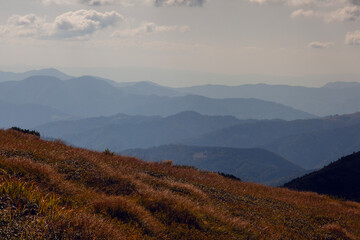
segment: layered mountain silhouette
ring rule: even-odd
[[[40,124],[44,124],[50,122],[62,120],[71,119],[71,116],[53,108],[41,105],[35,104],[13,104],[2,101],[0,101],[0,128],[8,128],[14,126],[18,126],[24,128],[32,128]]]
[[[347,114],[360,111],[360,105],[358,104],[360,101],[360,83],[356,82],[345,83],[335,82],[326,85],[320,88],[316,88],[282,85],[251,84],[236,86],[210,85],[197,86],[178,89],[178,91],[189,94],[195,94],[215,98],[233,97],[234,98],[248,98],[250,97],[280,103],[313,114],[320,116],[324,116],[336,114]]]
[[[58,78],[62,80],[67,80],[73,78],[73,77],[53,68],[49,68],[45,69],[35,70],[28,71],[21,73],[8,72],[0,71],[0,82],[11,81],[19,81],[27,78],[33,76],[50,76]]]
[[[304,191],[309,191],[316,192],[321,194],[325,194],[346,199],[360,202],[360,152],[357,152],[342,158],[337,161],[332,163],[318,171],[311,173],[299,178],[293,180],[285,184],[284,187],[297,190]]]
[[[166,118],[157,116],[150,117],[144,116],[132,116],[120,114],[110,117],[104,117],[85,119],[73,121],[62,121],[46,124],[36,128],[45,136],[62,139],[72,144],[83,147],[99,150],[103,150],[107,148],[118,152],[129,148],[148,147],[178,142],[190,138],[218,129],[244,122],[250,121],[240,120],[231,116],[207,116],[194,112],[183,112]]]
[[[278,185],[296,176],[304,174],[305,170],[300,167],[273,153],[259,148],[249,149],[242,149],[218,147],[202,147],[179,145],[169,145],[145,149],[132,149],[121,152],[122,155],[133,156],[148,161],[154,161],[159,162],[165,160],[172,160],[175,164],[193,166],[202,170],[218,172],[222,172],[227,174],[231,174],[245,181],[255,182],[272,185]]]
[[[315,168],[320,168],[340,157],[359,150],[360,148],[360,124],[356,124],[351,126],[329,130],[314,131],[293,136],[286,137],[267,145],[263,146],[264,148],[277,153],[295,163],[297,163],[308,169]]]
[[[182,142],[189,145],[210,146],[215,146],[243,148],[261,147],[276,153],[282,156],[288,160],[304,168],[309,169],[318,168],[354,151],[360,147],[359,137],[360,131],[360,113],[347,115],[335,116],[318,119],[287,121],[260,121],[240,124],[217,130]]]
[[[288,121],[280,120],[242,120],[229,116],[208,116],[193,112],[184,112],[167,117],[155,116],[135,116],[120,114],[109,117],[102,117],[68,121],[60,121],[42,125],[35,128],[45,136],[62,139],[74,145],[102,151],[107,148],[117,152],[130,148],[145,148],[178,143],[195,146],[243,148],[263,148],[275,153],[303,168],[310,169],[320,168],[342,156],[349,154],[360,147],[360,113],[348,115],[335,116],[318,119]]]
[[[129,75],[124,73],[124,80],[130,79],[135,82],[116,82],[111,80],[100,78],[96,79],[102,80],[122,90],[122,92],[137,95],[154,95],[172,97],[190,95],[199,95],[210,98],[254,98],[266,101],[274,102],[288,106],[318,116],[324,116],[336,114],[347,114],[360,111],[358,103],[360,99],[359,92],[360,86],[360,82],[331,82],[320,88],[282,85],[254,84],[248,84],[236,86],[212,85],[204,85],[182,88],[172,88],[163,86],[147,81],[138,81],[145,78],[136,78],[130,77],[137,73],[133,72]],[[0,72],[0,82],[17,80],[18,81],[33,76],[37,75],[57,77],[62,80],[67,80],[73,78],[55,69],[42,69],[30,71],[24,73]],[[340,78],[349,78],[354,79],[354,76],[337,76]],[[334,76],[328,76],[329,81],[335,80]],[[179,77],[182,73],[178,76],[166,75],[168,78],[173,77]],[[248,78],[252,79],[255,77],[249,75]],[[267,80],[263,75],[260,79]],[[196,78],[196,74],[191,76]],[[199,78],[204,77],[199,74]],[[233,80],[237,79],[234,76]]]
[[[73,116],[84,117],[110,116],[118,113],[122,113],[134,115],[156,115],[167,116],[184,111],[196,111],[203,114],[214,115],[232,115],[244,119],[286,119],[286,120],[310,118],[315,116],[280,104],[261,100],[241,98],[235,99],[215,99],[199,96],[191,95],[176,97],[168,97],[153,95],[138,95],[126,92],[125,90],[114,86],[106,81],[95,77],[85,76],[64,81],[55,77],[43,76],[33,76],[21,81],[13,81],[0,83],[0,100],[15,104],[38,104],[50,107]]]

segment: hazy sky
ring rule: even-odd
[[[360,0],[0,0],[0,64],[5,71],[4,66],[25,66],[53,67],[62,69],[102,67],[113,68],[140,67],[185,70],[235,75],[251,73],[276,76],[300,76],[312,74],[360,74]]]

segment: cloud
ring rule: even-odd
[[[360,20],[360,7],[356,6],[346,6],[346,7],[339,9],[332,13],[330,17],[330,20],[351,21]]]
[[[205,0],[150,0],[150,1],[148,0],[148,2],[152,2],[153,5],[157,7],[172,7],[177,6],[196,7],[201,7],[207,1]]]
[[[80,3],[90,6],[98,6],[107,5],[111,5],[117,3],[113,0],[80,0]]]
[[[187,26],[174,26],[156,25],[155,23],[151,22],[147,22],[143,24],[140,27],[131,29],[131,28],[128,29],[115,31],[112,35],[114,37],[134,37],[134,36],[150,34],[166,32],[175,32],[173,31],[184,33],[189,31],[191,29]]]
[[[80,10],[73,12],[71,11],[63,14],[57,17],[54,22],[52,32],[50,32],[49,37],[60,38],[68,38],[89,36],[95,32],[99,30],[104,29],[110,26],[113,26],[120,21],[124,19],[122,15],[114,11],[102,13],[94,10]]]
[[[348,45],[360,45],[360,30],[359,30],[352,32],[348,32],[346,35],[345,39],[345,43]]]
[[[286,3],[286,0],[248,0],[249,2],[259,4],[261,5],[266,4],[282,4]]]
[[[53,4],[60,5],[69,5],[80,4],[88,6],[95,6],[114,5],[120,5],[127,6],[131,5],[132,0],[39,0],[42,4],[47,5]]]
[[[334,46],[334,43],[332,42],[324,42],[314,41],[316,42],[312,42],[307,45],[308,48],[319,49],[326,49],[330,48]]]
[[[12,15],[8,20],[8,21],[7,25],[2,25],[1,28],[2,28],[4,33],[16,36],[24,37],[28,37],[33,36],[39,33],[45,23],[45,18],[42,18],[34,14],[29,14],[24,16],[16,15]]]
[[[319,6],[317,7],[331,6],[336,5],[345,1],[348,1],[346,0],[248,0],[249,2],[261,4],[282,4],[293,7],[306,6],[314,7]],[[360,1],[360,0],[349,0],[352,1]]]
[[[352,3],[354,5],[360,5],[360,0],[349,0],[351,4]]]
[[[177,7],[181,6],[192,7],[201,7],[208,0],[36,0],[45,5],[55,4],[58,5],[69,5],[80,4],[88,6],[94,6],[115,5],[128,6],[132,6],[136,4],[144,4],[149,6],[162,7]]]
[[[304,17],[304,18],[311,17],[316,15],[314,11],[313,10],[309,10],[300,9],[293,11],[291,14],[291,18]]]
[[[57,16],[53,22],[47,22],[45,18],[40,17],[34,14],[29,14],[24,16],[14,15],[9,18],[7,25],[0,26],[0,29],[7,29],[6,34],[22,37],[34,37],[40,39],[84,39],[89,37],[93,34],[98,31],[115,25],[124,19],[122,15],[114,11],[106,12],[102,13],[94,10],[79,10],[77,11],[71,11]]]

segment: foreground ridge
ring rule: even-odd
[[[360,204],[348,201],[341,201],[309,192],[301,193],[281,188],[272,188],[256,184],[246,183],[228,178],[216,173],[199,171],[191,167],[173,166],[171,162],[159,163],[147,163],[138,159],[114,155],[109,151],[101,153],[67,146],[60,141],[45,141],[34,135],[25,134],[14,130],[0,131],[0,239],[7,239],[360,239]]]

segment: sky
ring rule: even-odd
[[[127,81],[119,69],[131,69],[135,71],[147,70],[144,74],[149,74],[153,71],[193,72],[202,73],[204,84],[208,75],[217,76],[219,84],[223,75],[230,85],[244,83],[244,76],[269,76],[269,83],[285,83],[297,80],[296,84],[319,85],[317,78],[310,78],[306,80],[307,76],[349,76],[360,75],[360,0],[10,0],[0,0],[0,70],[20,71],[35,68],[57,68],[73,74],[93,74],[111,78],[118,81]],[[195,81],[187,79],[177,85],[191,85]],[[156,82],[156,77],[147,76],[148,80]],[[176,85],[176,82],[169,80],[168,85]],[[162,79],[161,83],[166,85],[166,80]],[[348,79],[337,77],[339,81]]]

